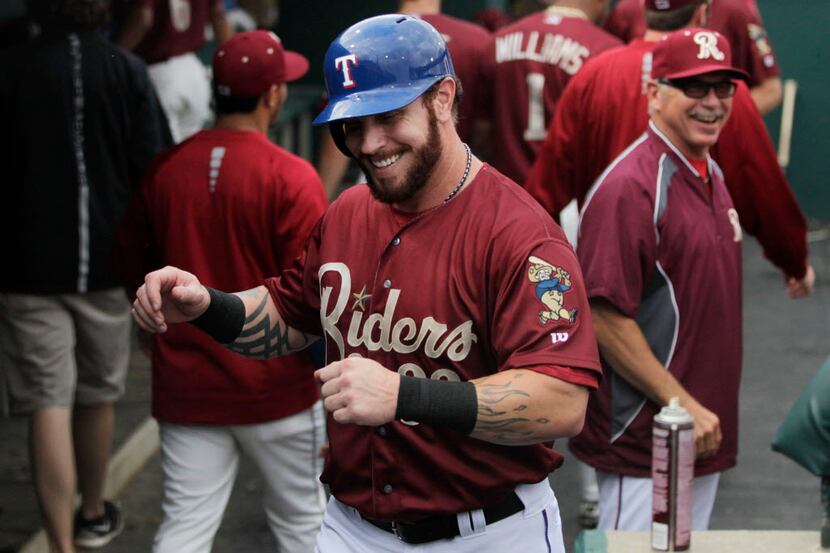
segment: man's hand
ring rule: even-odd
[[[715,454],[718,450],[721,444],[722,438],[721,428],[719,418],[716,414],[707,409],[695,400],[690,400],[682,402],[684,407],[694,419],[694,428],[695,448],[696,458],[701,459],[707,458]]]
[[[369,359],[358,357],[353,357],[329,364],[315,372],[315,377],[322,383],[321,391],[325,408],[333,414],[333,419],[339,423],[351,423],[360,425],[377,426],[393,421],[395,416],[400,382],[400,375]]]
[[[145,282],[137,291],[132,310],[133,317],[142,329],[152,333],[166,332],[168,324],[191,321],[206,311],[210,303],[209,293],[194,275],[175,267],[168,266],[146,275]]]
[[[798,298],[805,297],[811,294],[813,290],[815,279],[815,272],[811,265],[808,264],[806,273],[800,280],[790,276],[787,282],[788,290],[788,294],[790,298]]]

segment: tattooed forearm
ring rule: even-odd
[[[549,425],[551,421],[539,411],[530,378],[522,380],[525,374],[519,371],[510,371],[475,380],[478,403],[478,419],[472,436],[490,442],[505,445],[524,445],[536,443],[549,439],[550,430]]]
[[[241,334],[234,342],[228,345],[228,349],[246,356],[263,359],[286,354],[301,350],[314,341],[316,337],[301,332],[286,325],[279,315],[265,286],[239,293],[246,307],[246,317]]]

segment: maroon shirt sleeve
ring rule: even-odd
[[[524,186],[528,191],[548,212],[554,219],[558,221],[560,211],[573,199],[579,195],[575,187],[575,171],[584,151],[580,142],[580,118],[582,114],[581,101],[590,82],[590,63],[569,82],[559,100],[545,140],[526,180]]]
[[[789,276],[802,279],[806,271],[807,259],[806,222],[790,187],[778,163],[775,150],[763,121],[754,104],[745,85],[741,83],[733,101],[732,114],[711,153],[723,170],[725,181],[739,215],[742,227],[758,239],[762,246],[766,257]]]
[[[322,335],[319,316],[320,302],[318,273],[319,267],[318,255],[321,239],[324,216],[316,225],[311,234],[302,253],[287,270],[283,271],[279,276],[267,279],[265,283],[278,310],[284,321],[290,326],[301,331],[318,336]]]
[[[639,307],[644,287],[649,280],[655,264],[657,251],[656,236],[653,223],[653,201],[638,183],[618,173],[612,173],[599,187],[586,206],[580,222],[578,249],[579,260],[585,275],[586,294],[590,298],[605,298],[627,317],[634,318]]]
[[[573,250],[563,239],[548,238],[520,246],[517,239],[492,257],[492,274],[500,276],[492,280],[498,284],[490,331],[493,347],[500,369],[528,368],[573,383],[596,388],[599,376],[598,352],[580,268]]]
[[[642,0],[620,0],[614,7],[605,22],[604,25],[605,30],[627,43],[636,38],[640,38],[644,33],[645,29],[644,14],[642,8]]]
[[[734,0],[729,5],[728,12],[724,14],[727,18],[724,31],[732,46],[734,63],[745,70],[750,74],[750,86],[756,86],[771,77],[780,76],[780,70],[755,0]]]
[[[288,267],[297,256],[301,253],[312,230],[325,211],[327,204],[323,185],[318,175],[311,165],[304,161],[283,167],[276,172],[280,181],[278,188],[284,191],[280,203],[281,209],[274,222],[276,237],[275,244],[278,248],[275,253],[280,259],[280,267]]]

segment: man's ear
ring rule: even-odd
[[[649,115],[656,112],[659,112],[659,100],[660,88],[657,82],[653,80],[650,80],[647,85],[647,93],[646,91],[647,99],[648,111]]]
[[[443,122],[452,121],[453,118],[452,111],[456,95],[456,83],[454,79],[450,77],[445,77],[439,85],[433,101],[433,105],[438,121]]]
[[[274,110],[279,110],[282,106],[287,96],[287,86],[284,84],[274,84],[265,92],[261,98],[261,101],[269,111]]]

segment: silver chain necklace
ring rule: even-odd
[[[465,149],[466,153],[466,164],[464,172],[459,182],[455,187],[445,199],[442,203],[447,203],[455,197],[461,189],[465,183],[469,173],[471,167],[472,157],[471,151],[468,145],[465,142],[463,145]]]

